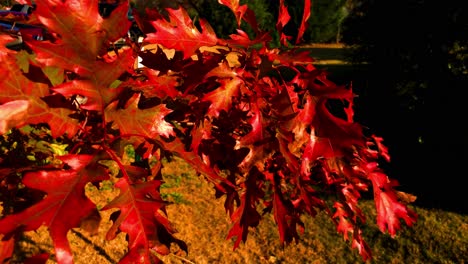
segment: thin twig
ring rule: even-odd
[[[185,258],[172,253],[171,254],[171,255],[183,261],[191,264],[195,264],[195,263]]]

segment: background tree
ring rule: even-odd
[[[309,22],[309,26],[304,38],[306,42],[317,43],[337,43],[341,41],[341,33],[342,21],[348,14],[348,10],[346,6],[346,0],[316,0],[312,2],[312,14]],[[295,14],[299,14],[292,16],[297,20],[302,12],[298,5],[294,5],[293,9]]]
[[[0,7],[6,7],[11,6],[12,2],[13,2],[15,1],[7,0],[1,0],[0,3]]]

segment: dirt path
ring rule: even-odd
[[[340,65],[349,64],[346,60],[344,46],[343,44],[310,44],[306,45],[299,46],[300,49],[308,50],[311,52],[311,56],[316,60],[314,64],[323,65]]]

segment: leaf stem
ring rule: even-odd
[[[102,145],[102,146],[107,153],[111,156],[112,160],[114,160],[117,164],[119,168],[122,172],[123,176],[128,183],[132,183],[132,182],[125,169],[125,167],[120,160],[120,159],[114,152],[114,151],[105,145]]]

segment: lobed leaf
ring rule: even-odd
[[[58,137],[65,134],[70,138],[74,136],[78,130],[78,121],[68,116],[74,112],[65,108],[52,108],[42,99],[50,94],[49,87],[46,83],[32,81],[26,77],[16,63],[14,56],[10,55],[0,56],[0,58],[3,65],[3,69],[6,73],[0,81],[0,85],[2,88],[2,92],[0,95],[0,103],[19,101],[28,101],[27,110],[22,111],[22,121],[14,126],[20,126],[23,124],[34,124],[45,123],[49,124],[51,131],[53,137]]]
[[[106,170],[102,167],[96,164],[93,156],[89,155],[67,155],[58,158],[63,162],[71,169],[61,169],[45,171],[30,172],[25,175],[23,182],[26,187],[42,191],[48,194],[40,202],[18,213],[6,216],[0,220],[0,233],[4,234],[8,236],[20,231],[36,230],[43,225],[48,228],[54,245],[57,261],[60,263],[72,263],[72,255],[67,237],[67,232],[74,227],[79,227],[81,222],[93,215],[97,214],[96,206],[86,197],[84,187],[89,182],[94,182],[107,179],[108,175]]]
[[[149,109],[139,109],[138,105],[141,95],[139,94],[134,94],[127,102],[123,109],[118,109],[117,106],[118,102],[116,101],[110,104],[106,107],[105,112],[107,122],[112,122],[112,126],[119,129],[122,134],[139,135],[143,137],[152,138],[159,136],[163,136],[168,137],[174,134],[172,125],[164,120],[164,117],[172,111],[163,105],[156,106]]]
[[[128,179],[123,178],[114,185],[121,190],[118,196],[103,208],[104,211],[113,208],[118,208],[119,212],[118,216],[113,225],[109,230],[106,238],[110,240],[114,239],[118,231],[124,232],[128,234],[129,251],[127,253],[119,263],[154,263],[159,261],[152,251],[164,255],[170,254],[169,247],[172,242],[178,243],[180,247],[186,250],[186,244],[172,236],[176,231],[169,223],[162,213],[166,204],[161,198],[158,189],[160,182],[156,181],[136,183],[129,183]]]
[[[149,33],[145,39],[146,42],[157,44],[160,44],[167,48],[173,48],[179,51],[182,51],[184,55],[184,60],[195,54],[197,50],[203,46],[213,46],[217,44],[218,40],[211,26],[204,20],[200,18],[201,33],[195,26],[185,10],[181,8],[178,9],[166,9],[169,15],[169,21],[162,18],[150,22],[157,31],[154,33]]]
[[[59,66],[66,69],[85,76],[90,76],[97,72],[101,72],[97,63],[97,56],[105,54],[111,42],[115,41],[120,37],[125,36],[130,26],[130,21],[126,19],[128,7],[128,4],[121,4],[113,11],[108,19],[102,18],[98,12],[98,0],[77,1],[79,0],[64,1],[36,0],[37,8],[34,12],[39,21],[58,37],[55,42],[45,41],[36,41],[30,44],[31,49],[37,54],[37,61],[41,63],[45,66]]]

